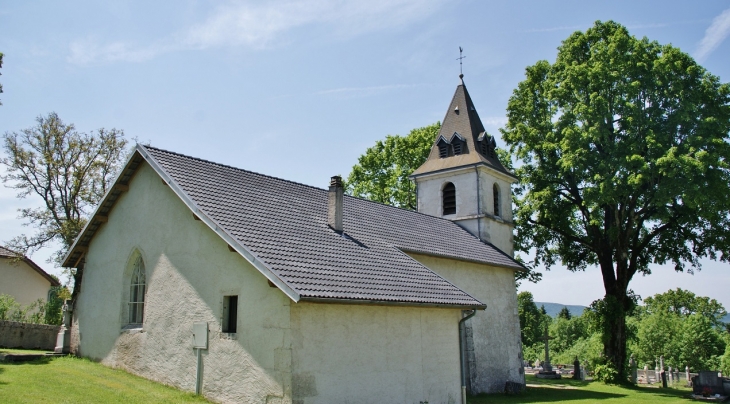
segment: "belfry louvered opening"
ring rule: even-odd
[[[455,187],[453,183],[449,182],[444,186],[442,194],[443,204],[443,215],[450,215],[456,213],[456,208]]]
[[[453,143],[454,155],[461,155],[463,151],[463,146],[461,141],[456,141]]]

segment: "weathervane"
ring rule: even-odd
[[[462,58],[463,60],[466,56],[462,56],[463,50],[461,46],[459,47],[460,57],[455,60],[459,60],[460,66],[460,76],[463,76],[462,63]]]

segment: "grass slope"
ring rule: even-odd
[[[526,379],[528,384],[527,391],[522,394],[508,396],[503,394],[483,395],[470,398],[469,404],[522,403],[546,403],[569,402],[573,404],[584,404],[600,402],[602,404],[627,403],[688,403],[687,397],[692,391],[687,388],[672,388],[662,389],[655,387],[639,387],[606,385],[600,382],[582,381],[576,381],[571,379],[549,380],[538,379],[533,375],[527,375]]]
[[[68,357],[44,358],[33,362],[0,364],[0,403],[6,404],[25,403],[196,403],[207,403],[208,401],[200,397],[132,375],[121,370],[112,369],[83,358]]]

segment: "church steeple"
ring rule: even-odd
[[[495,152],[496,143],[493,137],[486,132],[463,80],[463,74],[459,74],[460,82],[457,87],[445,116],[438,136],[433,145],[427,161],[411,175],[415,176],[435,170],[439,170],[469,165],[482,164],[508,175],[512,175],[500,162]]]
[[[460,80],[445,116],[439,134],[432,147],[426,162],[409,177],[415,181],[419,212],[442,217],[452,220],[482,240],[492,243],[506,253],[513,255],[511,197],[511,184],[516,182],[516,177],[504,167],[497,156],[495,139],[486,132],[463,80],[463,74],[459,74]]]

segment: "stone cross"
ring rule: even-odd
[[[550,339],[554,339],[554,337],[550,337],[548,334],[548,327],[546,324],[545,333],[543,339],[545,343],[545,360],[543,364],[543,372],[548,372],[552,371],[552,367],[550,363],[549,348],[549,341]]]

